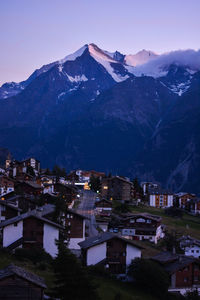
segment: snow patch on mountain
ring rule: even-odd
[[[67,74],[66,74],[68,78],[71,82],[77,82],[88,81],[88,79],[83,73],[80,77],[80,75],[77,75],[74,77]]]
[[[129,78],[129,76],[128,75],[122,76],[118,73],[115,72],[113,68],[112,68],[110,63],[119,63],[113,59],[107,54],[96,46],[97,45],[91,44],[87,47],[89,47],[89,51],[91,56],[106,69],[106,70],[112,77],[116,82],[120,82],[125,80]]]
[[[62,64],[66,62],[67,61],[72,61],[76,60],[76,58],[81,56],[87,48],[88,46],[87,44],[85,45],[75,52],[67,56],[59,61],[60,64]]]

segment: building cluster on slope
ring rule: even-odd
[[[85,266],[101,264],[113,274],[126,274],[128,267],[133,259],[142,257],[143,248],[137,241],[147,240],[155,244],[165,236],[165,227],[160,216],[144,213],[131,213],[116,210],[115,204],[125,205],[137,205],[143,202],[153,207],[164,208],[175,206],[181,209],[185,209],[194,214],[200,213],[200,200],[193,194],[180,192],[175,194],[169,191],[162,190],[158,183],[144,182],[139,186],[138,182],[131,182],[128,178],[117,176],[106,176],[103,172],[77,170],[70,172],[67,176],[49,175],[48,170],[41,170],[39,161],[33,158],[20,161],[6,159],[5,168],[0,168],[0,240],[1,246],[13,251],[18,248],[42,248],[54,258],[58,252],[57,242],[64,233],[67,247],[74,253],[78,253]],[[169,272],[171,280],[170,289],[174,291],[178,290],[182,292],[200,282],[200,278],[197,271],[198,264],[195,259],[200,258],[200,241],[187,237],[181,237],[180,246],[185,255],[169,258],[169,254],[165,255],[170,259],[165,261],[164,254],[153,258]],[[94,209],[95,220],[101,232],[96,236],[87,236],[86,229],[86,217],[73,209],[75,201],[79,199],[81,189],[89,190],[91,177],[99,180],[100,184]],[[5,280],[5,273],[13,274],[17,277],[22,271],[15,266],[11,266],[7,269],[0,271],[0,286]],[[65,205],[65,209],[56,214],[58,204],[61,198]],[[38,295],[42,294],[45,286],[38,283]],[[28,275],[24,272],[21,281]],[[188,271],[180,276],[180,272],[186,272],[186,267]],[[189,260],[189,256],[194,257]]]

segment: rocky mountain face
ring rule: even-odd
[[[23,88],[11,97],[3,98],[0,102],[0,145],[9,148],[16,158],[20,159],[33,155],[42,161],[43,166],[53,166],[55,163],[65,167],[69,170],[77,168],[101,170],[132,177],[136,175],[142,180],[158,180],[166,187],[176,190],[185,190],[193,192],[200,192],[198,183],[199,179],[200,149],[200,126],[198,121],[200,117],[200,103],[199,99],[200,79],[200,73],[188,65],[178,63],[173,60],[169,63],[161,65],[161,57],[155,57],[138,69],[126,63],[125,56],[119,52],[111,53],[102,50],[93,44],[84,46],[73,54],[69,55],[61,60],[45,66],[33,73],[23,84]],[[149,76],[149,66],[153,63],[151,70],[156,76]],[[158,58],[160,63],[155,63]]]

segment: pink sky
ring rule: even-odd
[[[26,79],[35,69],[40,67],[44,64],[63,58],[68,54],[75,51],[86,43],[95,43],[101,48],[112,52],[116,50],[126,54],[133,54],[143,49],[151,50],[160,53],[172,50],[189,48],[196,49],[200,49],[200,19],[199,15],[200,9],[200,0],[170,0],[166,1],[154,0],[94,0],[23,0],[0,0],[0,7],[1,48],[0,57],[0,85],[5,82],[10,81],[14,81],[18,82]]]

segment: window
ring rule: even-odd
[[[199,281],[199,276],[194,276],[194,281]]]
[[[184,282],[188,282],[189,280],[188,276],[187,278],[186,276],[184,279]]]
[[[71,224],[71,222],[68,222],[69,227]]]
[[[199,250],[196,250],[196,253],[199,253]]]
[[[15,221],[14,226],[17,227],[18,225],[17,221],[16,223]]]

